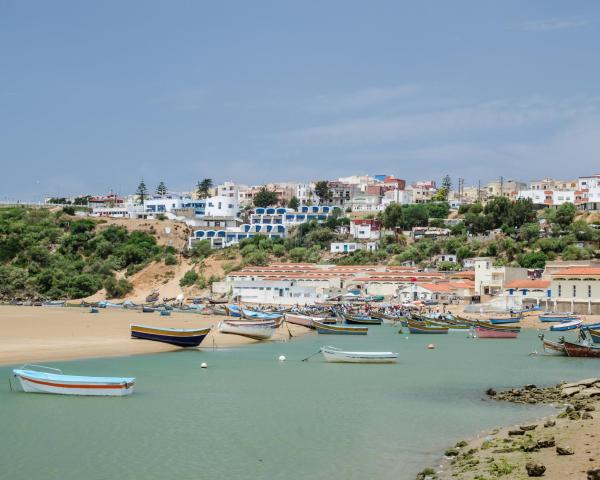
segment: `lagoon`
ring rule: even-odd
[[[180,479],[329,479],[334,478],[413,479],[420,469],[438,463],[442,452],[457,441],[491,427],[535,419],[553,411],[551,407],[513,405],[486,400],[483,392],[489,387],[500,389],[530,383],[542,385],[598,375],[599,364],[593,360],[528,355],[534,350],[542,350],[535,330],[523,331],[517,340],[475,340],[462,333],[435,336],[399,334],[394,326],[371,327],[367,337],[319,336],[313,333],[282,343],[274,342],[229,349],[205,349],[148,355],[51,363],[68,374],[137,376],[136,393],[126,398],[70,397],[10,392],[8,380],[0,390],[0,445],[1,477],[13,479]],[[399,352],[398,365],[327,364],[320,355],[301,362],[323,344],[356,350],[387,350]],[[10,378],[10,367],[1,367],[0,378]],[[287,356],[286,362],[278,362],[279,354]],[[435,350],[427,350],[427,343],[435,343]],[[200,369],[201,362],[208,363],[209,369]]]

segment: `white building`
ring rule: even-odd
[[[393,190],[389,190],[384,193],[384,197],[382,200],[382,205],[384,209],[391,203],[404,204],[409,204],[413,203],[413,190],[401,190],[395,189]]]
[[[365,194],[363,195],[357,195],[352,198],[349,206],[353,212],[378,212],[383,210],[382,203],[382,197],[377,195],[369,195]]]
[[[497,295],[503,292],[507,284],[515,280],[524,280],[528,278],[527,269],[493,265],[494,258],[486,257],[483,257],[474,259],[475,281],[475,293],[478,295]]]
[[[312,286],[296,286],[294,281],[280,280],[261,280],[251,281],[237,280],[232,283],[232,296],[243,303],[289,305],[298,305],[313,304],[318,301],[322,301],[326,298],[325,294],[316,287]]]
[[[301,205],[315,205],[319,203],[319,197],[314,193],[315,186],[312,182],[308,184],[296,184],[296,192],[295,196],[299,201]]]
[[[522,190],[518,192],[517,199],[526,199],[530,200],[537,205],[542,205],[550,207],[555,206],[559,206],[565,203],[571,203],[575,204],[576,200],[576,190],[543,190],[531,189],[529,190]]]
[[[332,242],[330,246],[330,253],[351,253],[355,251],[360,250],[374,251],[378,249],[378,242],[368,242],[364,243],[352,242]]]

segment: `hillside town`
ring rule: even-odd
[[[207,278],[194,262],[179,280],[182,291],[257,304],[307,305],[335,300],[383,299],[397,303],[421,302],[440,308],[460,304],[473,311],[502,311],[536,307],[554,311],[584,314],[600,314],[600,265],[598,245],[600,236],[600,174],[569,180],[547,179],[529,182],[501,178],[475,187],[466,187],[462,178],[455,182],[448,176],[435,180],[409,182],[391,175],[358,175],[309,183],[290,182],[251,186],[230,182],[214,185],[211,179],[200,180],[194,192],[171,192],[162,181],[152,193],[142,179],[135,193],[47,198],[46,204],[78,217],[137,222],[142,221],[179,225],[187,237],[178,254],[202,260],[221,258],[225,268]],[[171,225],[163,231],[169,236]]]

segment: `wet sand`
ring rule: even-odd
[[[91,314],[87,308],[68,307],[64,308],[16,306],[0,306],[0,365],[7,365],[58,360],[156,353],[176,350],[180,348],[161,343],[130,338],[130,324],[135,323],[163,327],[186,328],[201,328],[215,325],[226,317],[193,313],[174,313],[170,316],[161,317],[158,313],[143,313],[134,310],[118,309],[100,309],[98,314]],[[228,347],[257,343],[257,341],[242,336],[219,334],[214,328],[201,344],[201,348]],[[283,341],[289,338],[288,327],[294,337],[311,331],[301,326],[283,324],[273,336],[273,340]]]

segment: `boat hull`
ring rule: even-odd
[[[315,328],[319,334],[331,334],[354,335],[366,335],[368,332],[368,327],[353,326],[339,325],[325,324],[318,322],[314,322]]]
[[[578,328],[582,325],[582,321],[580,320],[573,320],[575,321],[564,322],[556,325],[552,325],[550,328],[551,331],[566,331],[573,330]]]
[[[314,328],[313,322],[313,318],[309,316],[297,314],[285,314],[285,320],[289,323],[302,326],[309,328]]]
[[[502,338],[513,339],[518,337],[519,330],[499,329],[477,326],[475,329],[478,338]]]
[[[107,379],[100,377],[74,377],[62,375],[39,376],[38,372],[33,372],[22,370],[14,370],[14,375],[19,381],[24,391],[28,393],[38,393],[68,395],[91,396],[127,396],[134,392],[135,378],[122,379],[120,382],[113,379]]]
[[[321,352],[327,362],[336,363],[363,363],[374,364],[397,363],[398,357],[398,353],[388,352],[356,352],[342,351],[325,348],[321,348]]]
[[[272,337],[276,329],[271,326],[233,325],[223,322],[219,324],[219,332],[226,334],[233,334],[242,336],[256,340],[267,340]]]
[[[600,343],[600,331],[598,330],[593,329],[589,329],[587,330],[594,343]]]
[[[544,323],[549,323],[553,322],[557,323],[576,320],[577,318],[576,316],[568,315],[539,315],[539,320]]]
[[[366,318],[347,315],[344,316],[346,324],[367,325],[381,325],[384,320],[380,318],[364,317]]]
[[[169,344],[181,347],[195,347],[199,346],[210,331],[210,328],[195,330],[164,329],[135,325],[131,325],[131,337],[139,339],[155,341]]]
[[[566,354],[570,357],[593,358],[600,358],[600,347],[594,347],[581,345],[574,343],[568,342],[564,343]]]

